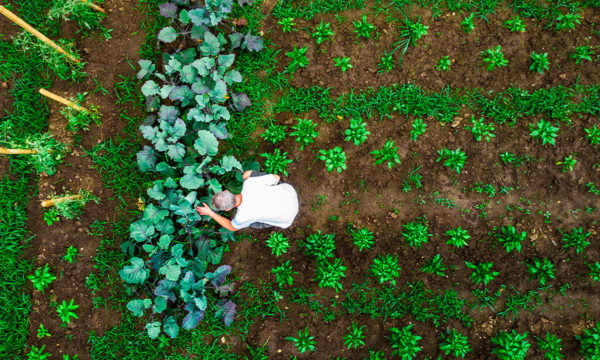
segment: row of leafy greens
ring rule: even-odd
[[[140,171],[155,173],[157,179],[147,191],[148,200],[142,216],[130,226],[130,240],[122,244],[123,251],[130,257],[129,263],[118,272],[128,288],[139,297],[127,303],[127,308],[139,317],[146,315],[151,319],[146,325],[148,335],[155,339],[162,331],[172,338],[176,337],[181,327],[187,330],[194,329],[210,308],[228,327],[233,320],[236,306],[228,297],[233,293],[233,284],[225,279],[231,271],[230,265],[220,265],[224,243],[233,238],[232,233],[224,229],[217,231],[203,223],[194,208],[224,188],[220,181],[224,175],[234,173],[239,180],[243,166],[234,156],[218,156],[220,139],[228,138],[226,123],[235,111],[242,111],[252,103],[246,94],[231,92],[234,85],[242,81],[242,75],[233,68],[236,50],[259,51],[263,49],[263,40],[258,36],[238,32],[227,18],[235,5],[232,0],[205,0],[203,4],[186,0],[174,0],[159,5],[161,15],[169,19],[169,25],[160,30],[158,38],[164,48],[173,50],[162,54],[162,65],[149,60],[140,60],[138,78],[145,80],[141,90],[146,99],[146,108],[150,114],[140,127],[141,133],[153,146],[146,146],[136,155]],[[238,0],[238,6],[244,6],[249,0]]]

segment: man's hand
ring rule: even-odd
[[[199,206],[196,207],[196,211],[197,211],[199,215],[203,215],[212,217],[212,216],[214,213],[214,211],[205,203],[202,204],[205,205],[201,207]]]
[[[244,172],[242,176],[243,180],[247,180],[250,176],[252,174],[252,170],[248,170]]]

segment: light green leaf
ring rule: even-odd
[[[217,154],[218,150],[218,140],[213,134],[206,130],[199,130],[198,133],[198,137],[194,143],[194,147],[200,155],[206,155],[213,156]]]
[[[152,96],[158,94],[160,89],[158,85],[152,80],[147,80],[141,88],[141,91],[143,95],[148,96]]]
[[[161,322],[157,321],[159,322],[155,322],[147,323],[146,325],[147,333],[150,338],[153,339],[157,338],[161,331]]]

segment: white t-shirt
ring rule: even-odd
[[[271,174],[255,177],[250,177],[244,181],[241,193],[242,197],[242,203],[237,207],[237,211],[235,216],[231,223],[234,228],[238,229],[245,228],[255,222],[259,222],[283,228],[286,228],[290,226],[298,212],[298,200],[297,193],[291,185],[287,184],[280,184],[276,185],[276,177]]]

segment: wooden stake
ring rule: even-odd
[[[58,203],[75,200],[81,198],[81,195],[70,195],[64,197],[53,199],[42,201],[41,204],[42,207],[48,207],[53,206]]]
[[[90,1],[88,3],[88,0],[81,0],[91,7],[96,10],[100,12],[105,13],[105,10]]]
[[[0,154],[14,155],[21,154],[36,154],[37,152],[36,150],[30,149],[9,149],[0,147]]]
[[[71,101],[60,96],[50,92],[42,88],[40,88],[39,93],[47,97],[63,104],[76,110],[88,113],[90,113],[91,112],[87,109],[76,104]]]
[[[39,39],[43,42],[57,50],[58,52],[63,54],[67,57],[73,62],[80,63],[80,61],[72,55],[67,52],[51,40],[28,24],[13,13],[4,7],[5,6],[0,5],[0,13],[4,15],[8,18],[27,31]]]

